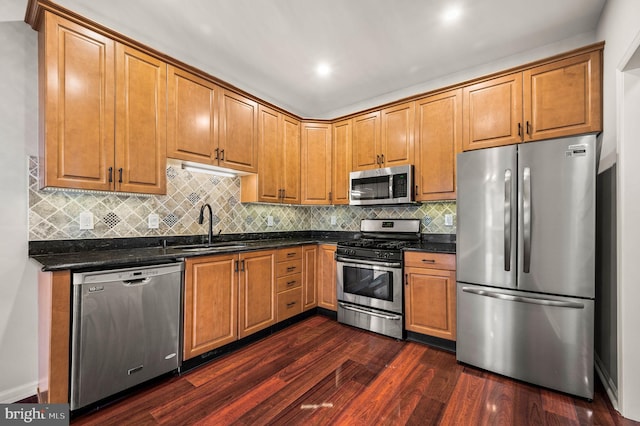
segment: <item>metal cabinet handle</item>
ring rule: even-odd
[[[224,154],[225,150],[223,148],[220,152],[220,160],[223,161],[224,161]]]
[[[384,164],[385,162],[385,157],[383,153],[381,156],[381,164]]]
[[[239,272],[239,261],[237,260],[236,259],[235,264],[234,272]]]
[[[520,123],[518,123],[518,136],[521,137],[522,137],[522,124]]]
[[[526,132],[530,137],[531,135],[531,126],[529,121],[526,121]]]
[[[243,271],[244,273],[245,269],[245,261],[244,259],[240,261],[241,263],[241,271]]]
[[[123,168],[119,168],[118,170],[119,174],[119,183],[122,183],[123,181]]]
[[[376,164],[379,164],[377,165],[381,164],[380,160],[380,156],[378,155],[376,155]]]
[[[330,202],[334,201],[332,199],[332,194],[331,190],[328,194],[328,198],[329,202]]]
[[[408,274],[405,274],[405,285],[408,286],[409,284]]]
[[[108,170],[108,179],[109,183],[112,183],[113,181],[113,167],[109,167]]]
[[[472,288],[467,287],[463,287],[461,291],[468,293],[504,300],[531,304],[578,309],[584,309],[584,304],[577,302],[566,302],[548,299],[542,299],[527,297],[495,292]]]
[[[510,169],[506,169],[504,176],[504,271],[511,271],[511,253],[512,245],[511,224],[512,216],[511,218],[512,206],[512,173]]]
[[[339,303],[339,306],[346,310],[348,310],[369,315],[376,317],[385,319],[390,320],[399,320],[403,317],[399,316],[391,315],[386,315],[362,309],[357,308],[353,306],[344,304],[345,303]]]
[[[219,159],[219,150],[220,152],[219,148],[217,148],[213,151],[215,152],[215,156],[214,159],[217,160]]]
[[[531,210],[531,172],[529,167],[525,167],[523,173],[523,243],[524,247],[523,266],[523,273],[530,273],[531,255],[531,229],[532,225]]]

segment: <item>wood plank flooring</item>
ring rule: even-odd
[[[167,379],[96,412],[74,418],[71,424],[122,425],[225,425],[229,424],[250,425],[432,425],[631,425],[637,423],[621,418],[611,407],[603,390],[598,387],[593,403],[512,380],[457,363],[453,354],[410,342],[402,342],[342,325],[322,316],[314,316],[253,344],[180,376]]]

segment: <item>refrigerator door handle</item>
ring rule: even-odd
[[[468,287],[463,287],[461,291],[468,293],[504,300],[538,305],[558,307],[564,308],[583,309],[585,308],[584,304],[577,302],[568,302],[546,299],[542,299],[512,295],[484,290]]]
[[[511,228],[511,214],[512,208],[511,204],[512,198],[512,174],[511,169],[506,169],[504,176],[505,185],[504,188],[504,271],[511,271],[511,247],[512,241]]]
[[[523,266],[523,273],[530,273],[531,256],[531,172],[529,167],[525,167],[523,171],[523,243],[524,247]]]

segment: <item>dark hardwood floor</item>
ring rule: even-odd
[[[339,424],[354,425],[430,425],[557,425],[629,425],[638,423],[623,419],[612,409],[602,388],[598,387],[593,403],[458,364],[453,354],[411,342],[402,342],[342,325],[322,316],[314,316],[260,341],[178,377],[168,379],[98,411],[74,418],[72,424],[123,425],[127,424],[214,425],[238,424],[311,425]]]

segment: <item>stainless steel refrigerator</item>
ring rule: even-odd
[[[462,362],[511,377],[589,399],[593,398],[593,369],[595,273],[595,185],[598,150],[594,134],[472,151],[458,154],[457,162],[457,360]]]

